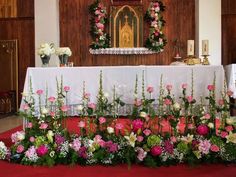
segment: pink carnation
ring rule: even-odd
[[[134,120],[132,123],[134,133],[135,132],[137,132],[140,128],[140,131],[143,127],[143,122],[139,119]]]
[[[226,126],[225,129],[228,133],[229,132],[233,130],[233,126],[229,125],[230,126]]]
[[[146,129],[142,132],[146,135],[144,136],[149,136],[151,134],[151,130],[150,129]]]
[[[223,138],[227,138],[226,137],[228,134],[228,132],[224,131],[222,131],[220,135],[222,139]]]
[[[51,117],[55,117],[56,115],[56,113],[52,111],[50,111],[50,115]]]
[[[187,96],[187,99],[190,104],[193,100],[193,97],[191,96]]]
[[[36,92],[38,95],[42,95],[43,94],[43,90],[39,89],[41,90],[37,90]]]
[[[208,134],[209,130],[208,126],[203,124],[198,126],[196,131],[197,131],[198,134],[204,136]]]
[[[62,107],[61,105],[61,111],[66,112],[70,109],[69,108],[67,105],[63,105]]]
[[[165,99],[164,102],[165,105],[171,105],[172,103],[170,99]]]
[[[106,118],[102,117],[99,118],[99,123],[102,124],[106,122]]]
[[[88,106],[90,108],[94,110],[95,110],[96,106],[94,103],[89,103]]]
[[[219,152],[220,149],[217,145],[213,144],[212,146],[211,144],[210,150],[213,152]]]
[[[83,95],[85,99],[89,99],[90,97],[90,93],[84,93],[84,95]]]
[[[32,122],[30,122],[26,124],[26,128],[32,128],[33,126]]]
[[[70,91],[70,87],[68,86],[64,86],[64,91],[66,92]]]
[[[182,84],[182,89],[186,89],[187,88],[187,84],[185,83]]]
[[[52,96],[48,98],[48,101],[52,103],[53,102],[57,99],[56,98]]]
[[[208,120],[211,118],[211,115],[208,113],[204,115],[204,118]]]
[[[173,90],[172,89],[172,85],[171,84],[167,84],[169,85],[166,85],[166,89],[169,91]]]
[[[40,146],[36,149],[36,151],[38,156],[44,156],[46,153],[47,155],[48,149],[46,145],[42,145]]]
[[[29,105],[27,104],[23,104],[22,107],[22,109],[26,111],[27,110],[29,109]]]
[[[161,146],[155,146],[151,148],[151,151],[150,151],[153,156],[158,156],[162,154],[162,150]]]
[[[120,130],[124,128],[124,125],[121,123],[117,123],[115,126],[116,129]]]
[[[148,86],[147,88],[147,92],[150,93],[151,93],[155,90],[154,89],[152,86]]]
[[[143,136],[137,136],[137,140],[138,142],[142,142],[144,138]]]
[[[18,145],[16,151],[18,153],[22,153],[24,150],[24,146],[22,145]]]
[[[215,90],[215,86],[213,85],[208,85],[207,88],[209,91],[214,91]]]
[[[35,139],[32,135],[29,139],[29,140],[32,144],[35,140]]]
[[[47,123],[41,123],[41,124],[39,128],[39,129],[43,129],[43,130],[47,129],[48,125]]]

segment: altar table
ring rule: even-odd
[[[85,81],[86,91],[91,94],[91,102],[95,103],[99,87],[99,75],[101,70],[103,74],[103,91],[109,93],[109,99],[112,100],[112,91],[115,85],[117,94],[120,95],[123,101],[128,104],[133,104],[136,74],[138,77],[138,94],[141,99],[142,85],[142,74],[144,73],[145,92],[147,86],[153,86],[154,88],[153,98],[158,99],[161,75],[163,75],[163,84],[164,88],[168,84],[172,84],[174,88],[172,92],[177,100],[178,100],[182,93],[181,86],[184,82],[188,84],[187,94],[191,95],[192,72],[193,74],[194,96],[198,101],[202,95],[204,98],[208,93],[207,86],[213,83],[214,75],[216,76],[216,97],[219,98],[224,85],[224,71],[223,66],[110,66],[104,67],[98,66],[100,67],[66,67],[28,68],[25,80],[24,88],[24,92],[29,92],[29,84],[31,79],[34,92],[39,89],[47,90],[45,89],[48,88],[48,96],[52,96],[56,97],[56,93],[57,89],[56,84],[56,77],[59,81],[62,76],[64,86],[69,86],[70,90],[68,94],[68,103],[71,105],[76,105],[81,103],[83,85],[83,81]],[[36,103],[38,102],[36,96]],[[21,102],[22,107],[23,102]]]

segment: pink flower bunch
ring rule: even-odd
[[[105,142],[104,147],[109,151],[107,152],[114,153],[118,151],[118,144],[117,143],[113,143],[110,139],[110,141]]]
[[[155,90],[154,89],[152,86],[148,86],[147,88],[147,92],[150,93],[151,93]]]
[[[151,155],[156,156],[160,156],[162,154],[162,150],[161,146],[156,146],[158,145],[152,147],[150,153],[151,151]]]
[[[41,123],[39,129],[40,129],[44,130],[48,128],[48,124],[46,123]]]
[[[137,120],[133,120],[132,123],[132,127],[134,132],[136,132],[140,129],[141,131],[143,127],[143,123],[141,119],[135,119]]]
[[[39,157],[46,155],[48,152],[48,147],[45,145],[40,145],[36,150],[38,156],[41,156]]]
[[[104,117],[100,117],[99,120],[99,124],[104,124],[106,122],[106,118]]]
[[[215,86],[213,85],[208,85],[207,88],[209,91],[214,91],[215,90]]]
[[[149,129],[145,129],[143,132],[145,136],[149,136],[151,134],[151,130]]]
[[[220,149],[217,145],[213,144],[212,146],[211,144],[210,150],[213,152],[219,152],[220,150]]]
[[[64,86],[64,91],[66,92],[70,91],[70,87],[68,86]]]
[[[17,146],[16,152],[18,153],[22,153],[24,150],[24,146],[20,144],[20,145]]]
[[[42,95],[43,94],[43,90],[40,89],[35,92],[39,95]]]
[[[37,160],[38,156],[37,155],[36,150],[34,146],[31,146],[25,153],[25,155],[28,159],[33,161]]]
[[[86,150],[87,152],[87,148],[84,146],[80,148],[78,153],[81,158],[87,159],[88,156]]]
[[[25,139],[25,132],[23,131],[18,131],[16,132],[11,135],[11,139],[14,144],[15,142],[15,144],[20,142]]]
[[[134,150],[138,153],[137,157],[139,161],[143,161],[147,154],[146,150],[145,152],[144,149],[140,148],[142,147],[138,147]]]
[[[70,144],[71,148],[77,152],[79,152],[79,150],[81,147],[81,142],[79,138],[75,138],[71,144],[71,146]]]
[[[209,133],[209,129],[207,125],[203,124],[202,124],[198,126],[196,132],[200,135],[204,136],[208,134]]]
[[[199,142],[199,146],[198,147],[199,151],[203,154],[208,154],[211,147],[211,145],[210,140],[200,140]]]
[[[56,100],[56,98],[52,96],[48,98],[48,101],[52,103]]]

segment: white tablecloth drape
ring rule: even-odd
[[[80,104],[82,95],[83,81],[86,83],[86,92],[91,93],[91,102],[96,102],[96,98],[99,86],[99,77],[100,71],[103,71],[103,91],[109,93],[111,100],[112,96],[112,90],[115,84],[118,94],[122,96],[123,101],[129,104],[133,103],[134,90],[136,74],[138,75],[138,85],[139,95],[141,99],[142,81],[142,74],[144,71],[145,83],[145,91],[147,86],[153,86],[155,90],[153,97],[157,99],[159,92],[161,74],[163,77],[163,85],[172,84],[173,86],[173,93],[177,100],[182,93],[181,86],[184,82],[188,84],[188,94],[191,94],[192,71],[193,73],[194,89],[194,96],[198,99],[202,96],[208,95],[207,86],[213,83],[214,75],[216,76],[216,95],[219,99],[224,83],[224,70],[222,66],[111,66],[107,67],[67,67],[55,68],[51,67],[47,68],[28,68],[25,80],[24,92],[29,92],[29,80],[31,79],[32,83],[32,87],[35,92],[39,89],[44,89],[48,88],[48,96],[56,96],[56,77],[59,81],[62,75],[64,86],[70,86],[71,90],[68,95],[68,102],[72,105]]]
[[[233,97],[234,98],[236,98],[236,64],[233,64],[225,66],[226,74],[227,81],[228,87],[230,90],[234,92]]]

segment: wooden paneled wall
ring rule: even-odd
[[[232,63],[236,63],[236,1],[234,0],[222,0],[222,61],[223,65],[231,64]]]
[[[19,78],[19,93],[23,92],[23,88],[27,67],[31,66],[35,66],[35,60],[34,33],[34,0],[17,0],[17,17],[13,18],[0,18],[0,40],[6,40],[17,39],[18,41],[18,53],[19,59],[18,57],[19,64],[18,68],[19,72],[18,74]]]
[[[166,35],[168,42],[164,52],[158,54],[146,55],[91,55],[89,52],[89,45],[91,44],[91,40],[89,32],[90,28],[89,20],[90,18],[88,8],[95,0],[60,0],[59,6],[60,8],[59,12],[60,16],[60,46],[68,46],[72,49],[73,55],[69,58],[77,66],[111,65],[164,65],[169,64],[173,61],[173,57],[175,53],[173,46],[173,40],[176,39],[180,40],[182,47],[181,56],[186,58],[187,39],[195,39],[195,0],[162,0],[167,10],[163,13],[166,24],[164,32]],[[150,0],[142,1],[144,12],[145,12],[149,6]],[[111,2],[110,0],[101,0],[106,6],[109,13]],[[144,38],[145,40],[149,32],[148,27],[145,23],[144,34]]]

